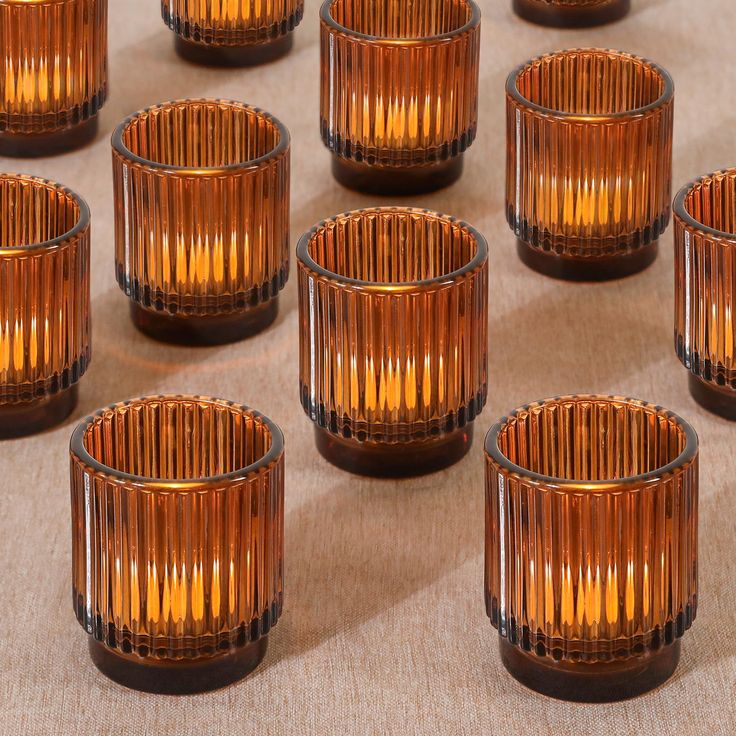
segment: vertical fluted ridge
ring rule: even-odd
[[[29,134],[55,131],[93,117],[104,104],[107,93],[107,0],[54,0],[42,3],[7,0],[0,2],[0,58],[4,62],[0,76],[0,131]]]

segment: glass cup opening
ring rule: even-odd
[[[73,236],[75,231],[82,228],[89,217],[88,208],[79,197],[65,188],[51,182],[33,177],[6,175],[0,175],[0,249],[9,249],[40,245],[50,245]]]
[[[652,62],[620,52],[597,49],[576,49],[543,56],[526,64],[512,76],[509,86],[520,100],[556,113],[587,116],[602,116],[634,114],[658,103],[664,103],[672,94],[672,84],[668,74]]]
[[[164,481],[199,480],[249,471],[255,464],[261,464],[275,447],[273,429],[265,418],[240,406],[223,401],[198,398],[172,398],[155,397],[136,400],[104,409],[91,419],[83,429],[81,439],[84,449],[95,462],[124,475]]]
[[[288,134],[281,124],[265,112],[237,102],[205,100],[182,100],[159,105],[136,114],[119,128],[118,137],[123,151],[147,163],[166,167],[200,169],[214,169],[254,165],[264,159],[274,156],[288,144]]]
[[[336,23],[348,30],[363,35],[385,39],[410,40],[424,39],[451,34],[460,30],[471,21],[475,13],[472,3],[465,0],[420,0],[410,7],[394,0],[379,0],[375,2],[368,0],[332,0],[328,5],[329,16]]]
[[[655,406],[633,401],[600,397],[564,397],[538,403],[517,411],[505,420],[489,438],[489,452],[524,471],[551,479],[586,482],[623,480],[649,474],[662,473],[669,466],[683,462],[686,449],[694,446],[694,433],[680,418]]]
[[[376,209],[345,214],[319,226],[302,249],[317,266],[341,278],[373,284],[404,284],[442,279],[470,267],[482,255],[477,234],[464,224],[453,219],[421,211],[399,211]]]

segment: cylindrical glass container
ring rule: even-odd
[[[31,176],[0,174],[0,438],[16,437],[42,430],[63,421],[76,406],[77,384],[90,363],[90,213],[85,201],[63,186]]]
[[[475,229],[463,222],[428,211],[408,208],[379,208],[346,213],[321,223],[303,236],[298,244],[300,328],[300,395],[305,412],[315,424],[317,448],[324,457],[337,466],[356,473],[377,476],[415,475],[441,469],[461,459],[471,446],[473,421],[485,405],[487,394],[488,269],[486,241]]]
[[[621,52],[598,49],[579,49],[553,53],[531,60],[510,74],[507,83],[507,219],[517,237],[519,256],[529,267],[553,277],[577,280],[601,280],[625,276],[642,270],[656,259],[659,235],[665,230],[670,218],[674,84],[667,72],[652,62]]]
[[[98,124],[97,114],[107,97],[107,0],[0,0],[0,64],[3,71],[0,75],[0,156],[20,156],[29,157],[50,155],[82,146],[94,138]]]
[[[403,5],[392,0],[325,0],[321,10],[321,130],[323,141],[332,153],[333,174],[340,183],[353,189],[380,194],[409,194],[435,190],[455,182],[462,173],[464,151],[473,143],[477,126],[480,41],[480,11],[473,0],[419,0],[413,5]]]
[[[76,617],[88,634],[91,659],[104,674],[127,687],[151,692],[186,693],[214,689],[241,678],[258,666],[266,651],[269,632],[281,615],[283,599],[284,502],[284,441],[279,427],[256,411],[221,399],[181,396],[158,396],[123,402],[101,410],[80,424],[71,438],[71,475],[73,594]]]
[[[268,327],[277,317],[279,293],[289,276],[289,197],[290,137],[284,125],[267,113],[242,103],[219,100],[184,100],[160,104],[131,116],[118,127],[113,136],[113,157],[116,234],[116,274],[121,289],[131,298],[132,318],[137,327],[155,339],[186,344],[217,344],[241,339]]]
[[[486,608],[494,627],[498,629],[501,657],[506,669],[523,684],[544,694],[568,700],[605,701],[629,698],[658,686],[673,673],[679,660],[680,639],[695,619],[697,601],[698,478],[698,439],[692,427],[678,416],[658,406],[632,399],[601,396],[567,396],[534,403],[519,409],[491,428],[486,440]]]
[[[513,8],[517,15],[529,21],[547,26],[577,28],[600,25],[621,19],[628,14],[631,4],[631,0],[513,0]]]
[[[258,0],[205,0],[194,2],[190,0],[161,0],[162,17],[167,26],[175,33],[175,47],[178,54],[185,59],[194,63],[217,66],[247,66],[270,62],[287,54],[293,46],[293,32],[303,18],[304,0],[271,0],[265,3]]]
[[[682,188],[675,200],[675,345],[678,356],[690,373],[689,379],[692,396],[705,408],[731,420],[736,420],[736,287],[736,168],[712,173]]]

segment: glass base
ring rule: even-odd
[[[172,315],[143,308],[135,302],[131,302],[131,317],[134,324],[139,330],[148,336],[159,341],[175,344],[193,346],[211,346],[236,342],[260,333],[272,324],[278,316],[278,297],[240,313],[199,317],[182,315]]]
[[[435,472],[455,464],[465,456],[472,446],[473,432],[473,425],[469,424],[446,435],[434,439],[394,444],[361,441],[339,437],[318,426],[315,427],[315,441],[318,452],[329,462],[339,468],[355,474],[374,477],[406,477],[423,475]]]
[[[108,648],[93,638],[89,637],[89,653],[94,664],[104,675],[123,686],[139,691],[163,694],[188,694],[208,691],[223,687],[245,677],[259,665],[266,654],[269,637],[265,636],[260,639],[234,651],[216,656],[187,660],[144,659],[135,655],[122,653]]]
[[[348,160],[333,154],[332,159],[332,172],[335,179],[342,185],[350,189],[365,193],[398,196],[428,193],[447,187],[456,182],[462,176],[464,160],[462,154],[443,162],[429,165],[404,167],[389,167]]]
[[[557,699],[580,702],[611,702],[634,697],[649,691],[664,683],[676,670],[680,656],[680,639],[654,653],[646,654],[625,660],[589,664],[583,663],[558,662],[525,652],[503,637],[499,637],[499,648],[502,661],[505,667],[514,678],[527,687],[540,693]]]
[[[597,6],[566,6],[552,5],[541,0],[513,0],[513,9],[518,16],[528,21],[546,26],[566,28],[580,28],[600,25],[619,20],[628,14],[630,7],[630,0],[612,0]]]
[[[39,133],[27,134],[4,132],[0,132],[0,156],[31,158],[55,155],[80,148],[90,143],[96,136],[99,126],[99,121],[97,116],[64,130],[47,133]]]
[[[74,384],[67,389],[51,396],[30,401],[8,404],[0,404],[0,439],[9,439],[33,434],[55,426],[64,421],[72,412],[77,405],[78,397],[78,384]]]
[[[637,273],[647,268],[656,260],[658,253],[658,240],[629,254],[597,258],[579,258],[565,257],[552,253],[542,252],[517,238],[517,250],[520,260],[531,269],[550,277],[572,281],[603,281],[623,278]]]
[[[180,57],[190,62],[205,66],[234,67],[253,66],[268,63],[281,58],[290,52],[293,46],[293,34],[291,32],[273,41],[243,46],[222,46],[199,43],[185,39],[177,35],[175,39],[175,50]]]
[[[730,420],[736,421],[736,391],[710,383],[691,373],[689,373],[689,390],[695,401],[708,411]]]

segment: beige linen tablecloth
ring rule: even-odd
[[[123,116],[160,100],[189,96],[238,98],[272,111],[292,133],[292,241],[319,219],[352,208],[388,201],[347,191],[333,182],[318,129],[318,4],[310,0],[291,55],[271,65],[249,70],[212,70],[184,64],[173,53],[172,36],[160,20],[157,0],[110,0],[111,96],[101,115],[102,132],[91,148],[52,159],[29,161],[0,159],[0,170],[28,172],[61,181],[87,198],[92,210],[93,362],[81,385],[80,405],[64,426],[39,436],[0,444],[0,734],[12,736],[35,734],[488,734],[708,734],[736,734],[736,426],[700,410],[687,393],[687,374],[677,361],[672,346],[673,279],[672,228],[665,235],[657,264],[636,277],[601,285],[574,285],[541,277],[520,264],[504,217],[505,79],[511,67],[543,51],[585,45],[613,47],[648,56],[669,69],[676,82],[674,185],[736,161],[736,62],[733,55],[735,0],[633,0],[633,13],[620,24],[584,31],[544,30],[516,19],[507,0],[481,0],[483,13],[479,137],[467,156],[465,177],[449,190],[409,201],[468,220],[488,237],[491,256],[490,377],[488,406],[476,423],[476,442],[468,458],[445,472],[399,483],[354,477],[329,466],[314,450],[312,430],[297,401],[297,282],[288,283],[277,324],[259,337],[227,347],[191,350],[160,345],[134,331],[113,273],[113,208],[109,134]],[[682,663],[673,679],[660,690],[626,703],[592,706],[556,702],[526,690],[503,671],[483,604],[483,434],[500,415],[529,400],[569,392],[608,392],[649,399],[681,413],[695,425],[702,443],[699,610],[695,625],[684,639]],[[266,661],[248,680],[214,693],[180,698],[138,694],[101,677],[88,658],[86,636],[72,613],[67,439],[78,420],[97,408],[126,398],[160,391],[218,395],[257,407],[282,425],[287,440],[285,614],[273,632]]]

